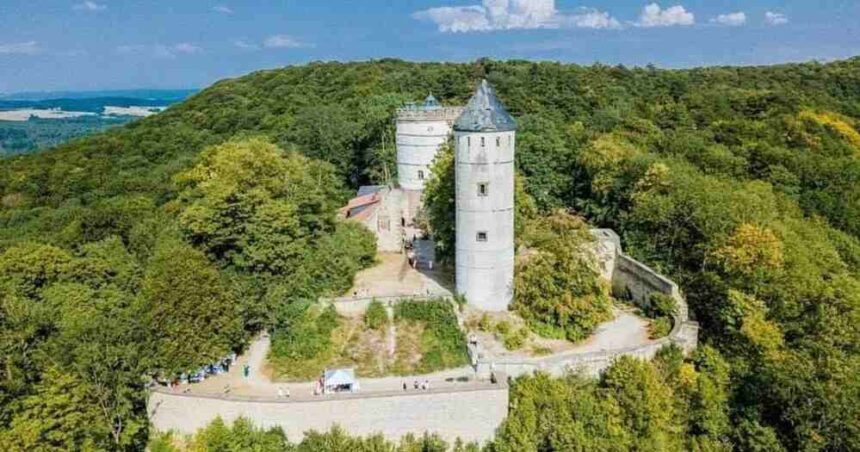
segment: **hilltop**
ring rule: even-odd
[[[591,444],[612,429],[615,445],[675,450],[698,448],[849,450],[860,448],[860,352],[860,57],[845,61],[758,67],[718,67],[681,70],[482,60],[470,64],[420,63],[386,60],[361,63],[318,63],[259,72],[221,82],[154,116],[37,154],[5,158],[0,165],[0,330],[0,429],[27,430],[59,394],[89,422],[62,418],[54,429],[69,433],[67,448],[82,436],[95,443],[140,447],[147,435],[139,373],[156,368],[182,370],[238,347],[261,328],[283,328],[292,313],[278,307],[348,289],[353,275],[373,258],[367,233],[336,220],[335,211],[358,185],[383,182],[394,168],[393,111],[432,92],[444,105],[463,105],[482,76],[488,78],[519,123],[516,167],[539,212],[573,209],[594,225],[618,230],[629,253],[678,281],[702,327],[702,349],[688,362],[669,353],[656,364],[624,364],[598,382],[526,380],[511,390],[516,407],[498,435],[498,449],[520,450],[542,444]],[[553,402],[547,384],[570,400],[593,401],[561,406]],[[105,386],[95,376],[122,371],[127,378]],[[107,422],[93,400],[108,401],[114,412]],[[98,367],[106,352],[119,364],[109,369]],[[131,344],[103,351],[88,344]],[[176,345],[192,341],[198,355]]]

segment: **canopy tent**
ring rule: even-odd
[[[353,368],[347,368],[343,369],[332,369],[324,371],[323,380],[323,389],[324,393],[341,392],[345,391],[356,392],[359,387],[358,383],[355,377],[355,373]]]

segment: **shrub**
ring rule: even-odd
[[[516,350],[522,348],[525,344],[528,338],[528,333],[529,333],[527,328],[520,328],[513,330],[509,331],[506,335],[503,336],[503,340],[505,348],[509,350]]]
[[[675,316],[677,309],[677,304],[674,298],[668,295],[654,291],[649,297],[649,304],[642,310],[645,315],[651,318],[668,317]]]
[[[279,322],[282,326],[274,331],[272,335],[272,353],[275,357],[296,360],[304,360],[313,359],[330,349],[331,343],[331,333],[339,325],[339,319],[334,306],[322,307],[316,303],[308,302],[298,302],[287,306],[281,314]]]
[[[373,300],[369,305],[365,313],[364,320],[365,326],[370,329],[379,330],[386,326],[388,322],[388,316],[384,305],[379,300]]]
[[[583,221],[565,212],[558,212],[550,216],[535,219],[526,226],[522,244],[534,252],[519,257],[516,265],[514,309],[522,316],[533,331],[542,336],[578,341],[588,336],[598,324],[611,318],[612,306],[607,287],[601,281],[588,247],[593,240]]]
[[[426,372],[463,365],[468,362],[465,336],[458,326],[457,318],[451,303],[444,299],[437,299],[428,301],[403,301],[395,306],[395,320],[423,322],[425,327],[421,340],[424,353],[419,364],[417,371]]]
[[[672,324],[672,318],[664,316],[654,319],[651,323],[649,327],[649,335],[651,339],[656,339],[667,336],[671,332]]]

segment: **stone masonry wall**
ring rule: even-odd
[[[479,376],[486,377],[492,372],[502,373],[512,377],[541,371],[560,376],[572,370],[595,376],[610,365],[618,356],[631,356],[649,360],[662,348],[674,343],[687,353],[697,348],[699,324],[689,319],[688,307],[677,284],[645,265],[623,253],[618,235],[613,231],[606,229],[596,229],[591,232],[597,240],[596,254],[599,262],[600,272],[603,277],[610,280],[614,295],[620,298],[630,298],[636,305],[643,306],[648,303],[651,294],[657,292],[670,296],[676,301],[677,309],[672,330],[668,336],[638,347],[582,354],[570,353],[528,359],[512,360],[496,360],[476,358],[476,351],[472,352],[474,363]]]
[[[506,417],[508,405],[508,386],[503,384],[484,388],[377,396],[367,395],[342,396],[335,399],[312,401],[259,400],[182,394],[157,391],[151,394],[148,407],[153,427],[159,431],[173,430],[187,435],[203,427],[219,416],[227,423],[244,416],[263,428],[281,426],[291,441],[300,441],[304,432],[313,429],[324,432],[337,423],[352,435],[365,435],[381,433],[390,439],[398,439],[409,433],[420,435],[426,432],[435,432],[451,443],[458,437],[466,441],[484,442],[492,438],[496,429]]]

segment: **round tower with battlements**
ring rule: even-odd
[[[516,123],[504,108],[487,82],[483,80],[463,112],[454,123],[456,187],[456,286],[458,294],[464,295],[469,304],[486,311],[506,311],[513,299],[514,253],[514,164]]]
[[[398,182],[400,187],[406,190],[423,190],[426,181],[430,176],[430,166],[438,151],[446,142],[451,133],[451,127],[454,120],[463,112],[463,107],[444,107],[430,94],[422,105],[410,105],[397,110],[396,121],[396,139]]]

